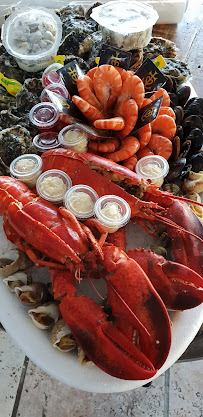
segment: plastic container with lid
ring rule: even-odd
[[[63,67],[63,65],[59,63],[54,63],[50,65],[44,70],[42,77],[42,83],[43,87],[45,87],[49,85],[54,83],[58,83],[63,84],[63,82],[57,72],[57,70]]]
[[[10,172],[11,176],[21,181],[26,184],[29,188],[33,188],[36,184],[37,180],[40,175],[42,171],[42,160],[40,156],[33,154],[24,154],[14,159],[10,165]]]
[[[150,40],[152,32],[152,28],[158,19],[158,13],[151,7],[145,4],[134,1],[114,1],[108,2],[96,7],[92,10],[91,17],[100,25],[102,33],[103,39],[107,41],[107,43],[127,51],[133,49],[142,48],[148,44]]]
[[[45,102],[43,103],[39,103],[32,107],[30,111],[29,116],[31,123],[35,125],[38,129],[44,131],[52,129],[56,126],[59,119],[59,112],[55,105],[53,103]]]
[[[42,70],[54,62],[54,58],[59,47],[62,35],[62,23],[59,17],[51,10],[41,7],[26,7],[24,8],[19,8],[8,17],[2,27],[2,42],[8,53],[14,57],[21,69],[30,72],[34,72]]]
[[[82,128],[81,130],[78,126],[72,125],[71,125],[64,127],[59,133],[59,140],[64,147],[68,149],[72,150],[76,152],[87,152],[88,148],[87,146],[88,142],[88,134]]]
[[[169,171],[169,165],[166,159],[159,155],[150,155],[140,159],[137,163],[136,168],[136,172],[141,176],[146,179],[150,179],[153,183],[159,187],[163,184],[165,176],[167,176],[167,175]]]
[[[60,143],[58,137],[58,132],[50,131],[46,132],[43,132],[37,135],[33,138],[33,144],[37,151],[41,153],[48,151],[48,150],[60,147]]]
[[[94,214],[94,210],[95,204],[97,200],[99,197],[93,188],[90,187],[86,185],[80,184],[82,185],[76,185],[70,188],[68,192],[66,194],[64,198],[64,204],[67,209],[72,212],[75,216],[76,217],[81,220],[84,220],[93,216]]]
[[[40,99],[41,99],[41,102],[51,102],[51,101],[48,95],[46,90],[51,91],[58,94],[63,97],[69,99],[71,98],[68,91],[67,91],[66,87],[62,84],[56,83],[54,83],[47,86],[47,87],[43,89]]]
[[[58,204],[63,202],[66,193],[72,185],[72,182],[69,176],[64,172],[60,170],[54,169],[47,171],[40,175],[37,181],[36,187],[38,195],[39,195],[44,199],[55,204]]]
[[[95,215],[98,221],[105,226],[108,232],[112,233],[116,231],[120,228],[126,225],[130,219],[131,215],[131,210],[129,204],[122,198],[118,196],[114,195],[105,195],[97,200],[95,204]]]

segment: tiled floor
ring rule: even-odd
[[[32,363],[24,355],[12,341],[5,331],[0,328],[0,417],[106,417],[203,417],[203,361],[184,362],[175,364],[166,373],[155,380],[150,387],[144,387],[128,392],[116,394],[95,394],[76,390],[61,383],[51,378]]]

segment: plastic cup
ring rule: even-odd
[[[42,77],[42,83],[43,87],[47,87],[49,85],[54,83],[58,83],[63,84],[63,82],[60,77],[56,71],[61,68],[63,67],[63,65],[59,63],[54,63],[50,65],[44,70]]]
[[[56,126],[59,119],[59,112],[55,105],[52,103],[47,102],[43,103],[39,103],[32,107],[29,114],[30,121],[40,130],[45,130],[53,129],[54,126]]]
[[[59,140],[64,147],[68,149],[72,150],[76,152],[87,152],[88,136],[87,132],[73,125],[68,125],[70,126],[65,126],[59,133]]]
[[[105,195],[97,200],[95,204],[95,215],[98,221],[105,226],[108,232],[112,233],[116,231],[120,228],[126,225],[130,219],[131,215],[131,210],[129,204],[125,200],[118,196],[114,195]]]
[[[95,211],[94,210],[95,204],[97,200],[99,197],[97,193],[96,193],[94,189],[86,185],[80,184],[82,185],[78,185],[71,187],[65,195],[64,200],[64,204],[67,209],[75,215],[75,217],[81,220],[84,220],[93,216]]]
[[[70,177],[64,172],[60,170],[54,169],[47,171],[40,175],[38,179],[36,184],[36,188],[38,195],[42,197],[44,199],[55,204],[58,204],[63,202],[65,194],[66,194],[69,189],[72,185],[72,182]]]
[[[53,83],[44,88],[41,94],[41,98],[40,96],[41,102],[51,102],[51,98],[50,100],[48,93],[47,95],[47,90],[52,92],[56,93],[65,98],[70,99],[70,96],[66,88],[63,84],[55,83]]]
[[[37,135],[33,138],[33,144],[37,151],[41,153],[48,151],[48,150],[60,147],[60,143],[58,137],[58,132],[50,131],[46,132],[43,132]]]
[[[33,154],[26,154],[18,157],[14,159],[10,165],[10,172],[11,176],[21,181],[26,184],[29,188],[33,188],[36,184],[37,180],[40,175],[42,171],[42,160],[40,156]],[[31,161],[33,163],[33,167],[26,168],[27,162]],[[19,162],[23,164],[24,165],[19,166]]]
[[[160,188],[163,183],[165,178],[169,171],[169,165],[166,159],[159,155],[150,155],[140,159],[137,163],[136,168],[136,172],[142,177],[150,180],[156,185]]]

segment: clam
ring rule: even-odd
[[[188,178],[188,179],[183,182],[183,186],[182,187],[184,192],[192,192],[201,193],[203,190],[203,171],[199,171],[198,173],[191,171],[190,172]]]
[[[48,293],[47,288],[45,284],[41,282],[35,282],[29,285],[24,285],[20,287],[15,287],[15,289],[14,290],[19,300],[23,305],[28,306],[32,306],[34,307],[42,303],[47,301],[48,295]]]
[[[28,313],[32,319],[33,323],[39,328],[43,330],[47,329],[57,322],[57,320],[61,317],[60,312],[59,305],[54,302],[47,302],[47,303],[40,305],[35,308],[29,310]]]
[[[63,352],[68,352],[72,350],[76,347],[76,343],[72,335],[70,330],[63,319],[59,319],[55,324],[52,329],[51,336],[51,340],[54,347]]]
[[[15,287],[18,287],[32,283],[31,282],[31,278],[26,272],[20,271],[21,272],[17,272],[12,275],[10,275],[6,278],[3,279],[3,281],[9,288],[12,292],[14,292]]]
[[[7,251],[0,255],[0,275],[7,277],[11,275],[20,270],[23,270],[30,266],[30,261],[29,259],[24,253],[17,249],[11,249]]]

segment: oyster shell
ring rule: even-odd
[[[10,275],[6,278],[3,279],[3,281],[9,288],[12,292],[14,292],[14,288],[29,284],[31,283],[31,277],[26,272],[20,271],[21,272],[17,272],[12,275]]]
[[[15,109],[16,105],[16,101],[15,98],[8,94],[4,87],[0,86],[0,110],[7,110],[11,111],[11,110]]]
[[[32,320],[35,325],[42,330],[50,328],[53,324],[55,324],[60,317],[61,316],[60,312],[59,305],[54,302],[47,302],[47,303],[40,305],[37,307],[29,310],[28,313]]]
[[[148,58],[152,60],[156,58],[157,58],[158,55],[162,55],[165,58],[176,58],[178,53],[178,50],[174,42],[168,40],[161,37],[152,37],[148,45],[143,48],[143,57],[144,61],[147,57]]]
[[[63,319],[59,319],[56,323],[52,329],[51,336],[51,340],[54,347],[63,352],[68,352],[72,350],[76,347],[76,343],[71,333],[71,332]]]
[[[40,102],[40,95],[43,89],[43,87],[40,79],[34,78],[29,78],[25,80],[25,81],[22,88],[16,96],[16,107],[19,113],[23,112],[26,113],[30,111],[32,107]]]
[[[0,255],[0,275],[4,277],[8,277],[16,272],[20,270],[23,270],[29,267],[31,262],[27,256],[26,255],[26,254],[17,249],[11,249],[7,251]]]
[[[162,73],[165,75],[171,75],[175,80],[178,86],[184,82],[188,79],[191,74],[191,73],[186,63],[183,62],[173,58],[166,58],[165,60],[167,65],[161,69]]]
[[[36,151],[32,144],[32,138],[28,130],[20,125],[16,125],[16,126],[2,130],[0,133],[0,157],[8,167],[14,159],[19,156],[23,154],[30,153],[36,153]]]

